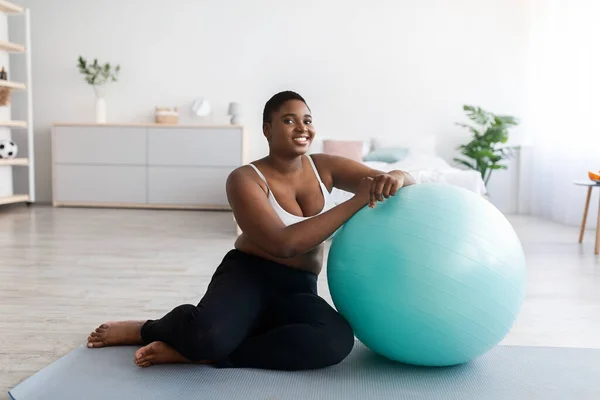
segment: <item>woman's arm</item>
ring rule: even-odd
[[[363,164],[347,158],[325,154],[316,154],[311,156],[321,173],[327,174],[332,186],[348,192],[355,193],[362,179],[369,177],[373,179],[369,204],[371,207],[375,206],[376,201],[382,201],[391,195],[395,195],[398,189],[405,186],[416,184],[415,180],[409,173],[399,170],[385,172],[371,168]]]
[[[368,177],[356,187],[355,195],[352,199],[337,206],[320,215],[286,227],[271,206],[264,190],[248,167],[241,167],[232,172],[227,180],[226,188],[228,199],[237,222],[242,231],[250,237],[252,241],[274,257],[281,258],[290,258],[307,252],[321,244],[344,224],[351,217],[369,202],[372,179]]]

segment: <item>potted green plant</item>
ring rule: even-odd
[[[106,123],[106,107],[105,96],[107,84],[117,81],[120,70],[120,65],[113,66],[109,63],[100,64],[96,58],[90,64],[81,56],[79,56],[77,65],[80,73],[84,75],[85,81],[93,87],[96,97],[96,123]]]
[[[493,170],[507,169],[507,165],[502,162],[512,156],[511,149],[503,145],[508,141],[509,133],[509,129],[519,124],[515,117],[504,115],[497,115],[478,107],[464,104],[463,108],[467,116],[474,124],[456,123],[461,126],[469,130],[473,136],[469,143],[459,146],[458,149],[465,158],[454,158],[456,162],[470,169],[478,171],[487,186]]]

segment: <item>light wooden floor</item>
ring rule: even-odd
[[[7,398],[7,390],[84,342],[90,330],[106,320],[157,318],[181,303],[196,303],[204,292],[211,274],[235,239],[235,230],[230,213],[224,212],[70,209],[10,207],[0,209],[0,398]],[[528,258],[529,278],[528,297],[516,324],[504,344],[587,347],[600,347],[600,257],[593,256],[593,231],[588,231],[583,245],[577,245],[578,227],[567,227],[527,217],[515,217],[510,219],[521,238]],[[323,275],[320,281],[320,293],[330,301],[326,282]]]

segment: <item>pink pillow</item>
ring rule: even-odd
[[[323,149],[324,153],[334,155],[340,156],[354,160],[360,162],[362,161],[363,151],[363,141],[336,140],[323,140]]]

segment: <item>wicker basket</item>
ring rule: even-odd
[[[175,124],[179,123],[179,113],[177,108],[162,108],[156,107],[155,116],[155,120],[157,124]]]

